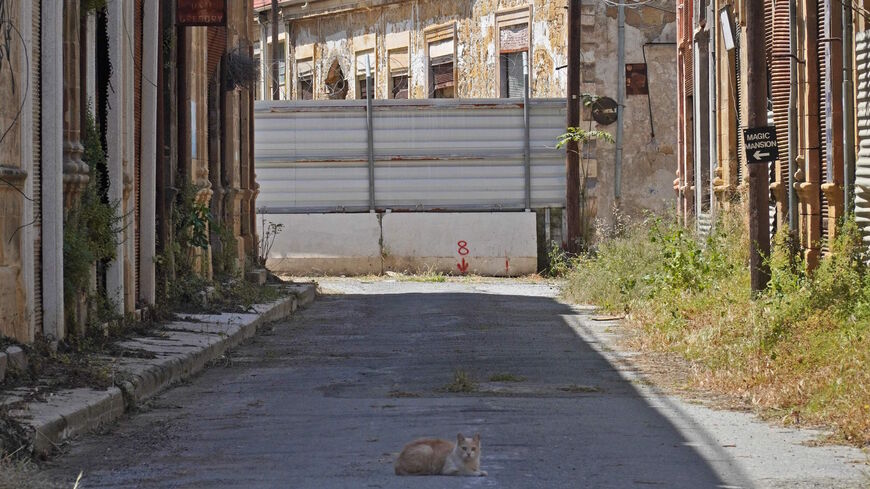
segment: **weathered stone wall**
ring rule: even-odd
[[[646,56],[649,95],[627,95],[625,99],[621,200],[621,210],[631,216],[640,216],[644,210],[664,211],[673,207],[673,192],[674,168],[676,164],[677,94],[676,45],[676,25],[672,2],[659,1],[652,4],[657,8],[626,9],[625,36],[626,63],[643,63]],[[594,25],[584,24],[581,45],[583,61],[583,91],[617,99],[617,9],[599,4],[592,6],[584,5],[584,15],[594,14]],[[608,222],[612,217],[611,208],[614,203],[615,145],[598,142],[593,153],[598,177],[592,193],[599,217]],[[616,124],[600,126],[592,122],[592,127],[616,134]],[[589,113],[584,113],[585,124],[589,124]]]
[[[22,192],[27,175],[22,166],[21,114],[27,83],[27,73],[24,66],[24,47],[16,32],[21,30],[19,5],[14,2],[0,14],[5,16],[0,24],[0,91],[0,160],[0,229],[0,336],[8,336],[27,342],[32,336],[26,316],[26,295],[23,281],[21,256],[22,246],[22,235],[21,231],[24,199]]]
[[[498,65],[498,54],[495,50],[496,13],[522,7],[531,7],[532,66],[531,91],[533,97],[556,97],[565,95],[566,71],[554,69],[566,64],[566,0],[535,0],[533,4],[522,0],[474,0],[420,1],[416,0],[369,9],[361,9],[290,22],[291,44],[289,51],[288,79],[295,80],[295,62],[294,47],[313,44],[315,65],[315,98],[328,99],[324,82],[334,60],[338,60],[345,75],[354,73],[355,39],[374,32],[376,40],[376,98],[387,98],[388,84],[387,52],[384,40],[387,34],[410,32],[410,93],[412,98],[425,98],[427,70],[425,62],[426,46],[424,31],[427,27],[456,22],[457,94],[459,98],[489,98],[498,96],[495,71]],[[351,82],[348,98],[356,97],[356,88]],[[295,82],[291,92],[292,99],[298,97]]]

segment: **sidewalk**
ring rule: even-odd
[[[82,388],[63,390],[48,394],[42,399],[29,400],[19,405],[22,398],[11,397],[0,401],[0,405],[14,406],[8,413],[31,429],[33,453],[44,458],[67,439],[99,428],[111,422],[173,384],[186,379],[200,371],[211,361],[220,358],[226,350],[253,336],[261,325],[286,318],[299,308],[309,305],[316,297],[315,284],[287,284],[290,295],[272,303],[253,306],[253,313],[196,314],[183,316],[183,320],[173,321],[160,330],[161,336],[137,337],[119,343],[122,348],[149,353],[146,358],[119,357],[111,358],[113,386],[105,390]]]

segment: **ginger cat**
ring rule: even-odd
[[[466,438],[459,432],[456,444],[440,439],[418,439],[406,445],[400,454],[394,466],[396,475],[449,475],[472,476],[486,476],[488,472],[480,470],[480,435],[476,434],[471,438]]]

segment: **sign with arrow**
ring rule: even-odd
[[[768,127],[746,128],[743,131],[744,143],[746,154],[746,159],[748,163],[764,163],[776,161],[779,157],[777,141],[776,126],[766,126]]]

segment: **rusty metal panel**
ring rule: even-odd
[[[373,120],[375,163],[375,204],[378,209],[409,210],[514,210],[525,207],[525,192],[523,110],[521,102],[502,99],[469,100],[447,99],[443,100],[418,99],[414,100],[373,100]],[[263,101],[255,103],[255,158],[260,189],[258,200],[261,212],[340,212],[369,211],[365,101]],[[531,186],[532,207],[562,207],[564,203],[564,151],[555,149],[556,138],[564,131],[565,105],[561,99],[535,99],[530,105]]]
[[[870,246],[870,31],[857,32],[856,39],[857,103],[856,110],[858,131],[859,151],[856,163],[855,198],[855,217],[864,237],[864,243]]]

